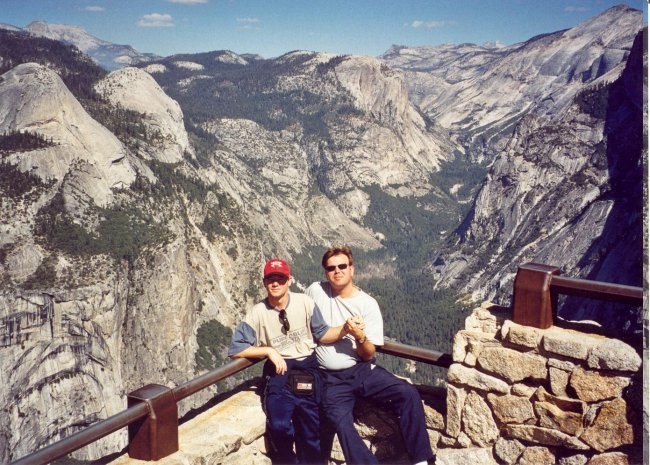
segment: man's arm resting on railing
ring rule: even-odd
[[[274,364],[277,374],[284,374],[287,370],[287,366],[286,362],[280,354],[272,347],[251,346],[236,354],[231,355],[232,358],[255,358],[262,359],[266,358]]]

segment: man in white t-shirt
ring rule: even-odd
[[[335,429],[348,465],[365,465],[378,464],[377,460],[364,443],[354,426],[353,408],[358,397],[367,399],[391,410],[396,413],[406,449],[412,463],[425,464],[434,457],[426,428],[423,406],[417,388],[375,364],[375,348],[384,344],[382,316],[376,300],[353,284],[354,264],[351,249],[345,246],[329,248],[323,256],[322,263],[327,281],[312,283],[305,293],[312,297],[327,325],[332,326],[343,325],[344,336],[331,344],[321,340],[315,351],[316,357],[323,372],[324,391],[322,404],[326,417]]]
[[[288,291],[292,280],[290,267],[286,261],[276,258],[265,263],[263,274],[263,283],[268,296],[252,308],[234,331],[227,355],[234,358],[267,358],[263,371],[266,382],[263,401],[275,464],[322,464],[324,459],[321,452],[319,407],[321,391],[321,374],[313,351],[317,341],[334,342],[346,335],[343,325],[333,328],[326,324],[311,298],[301,293],[295,293]]]

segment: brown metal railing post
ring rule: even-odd
[[[149,407],[149,416],[128,425],[129,440],[128,453],[131,458],[143,460],[158,460],[179,450],[178,425],[178,408],[172,390],[164,386],[156,384],[150,384],[128,394],[127,399],[129,408],[136,403],[145,402]]]
[[[515,278],[513,296],[513,321],[522,325],[545,329],[553,325],[554,316],[557,306],[558,294],[551,290],[551,282],[553,275],[560,275],[560,269],[556,267],[537,263],[527,263],[519,267]]]

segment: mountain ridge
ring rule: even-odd
[[[159,58],[156,54],[139,52],[129,45],[119,45],[95,37],[88,33],[83,27],[48,23],[44,21],[32,21],[24,28],[17,27],[9,24],[0,23],[0,28],[16,32],[24,32],[39,37],[43,37],[76,46],[79,50],[85,53],[106,70],[110,71]]]
[[[463,144],[470,147],[486,133],[493,139],[507,139],[512,125],[501,123],[519,117],[531,109],[550,112],[559,111],[568,103],[578,87],[576,82],[579,78],[584,82],[606,77],[601,74],[603,70],[613,71],[613,79],[621,70],[620,65],[636,33],[642,26],[641,11],[620,4],[570,29],[537,36],[521,43],[497,49],[472,45],[460,48],[461,54],[456,56],[454,47],[445,46],[421,48],[420,60],[424,65],[415,66],[412,59],[406,68],[396,51],[382,57],[387,64],[405,70],[411,98],[426,114],[454,133],[470,133],[470,138]],[[550,100],[546,94],[544,99],[537,101],[535,97],[539,88],[555,87]],[[613,31],[629,30],[624,39]],[[419,69],[423,66],[430,75],[420,76]],[[504,144],[496,140],[491,143],[499,150]],[[474,96],[486,95],[484,102]],[[525,61],[520,58],[529,54],[531,58]],[[628,45],[619,47],[618,40]],[[613,64],[619,63],[618,70]],[[453,72],[453,79],[448,76]]]

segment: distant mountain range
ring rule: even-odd
[[[119,45],[99,39],[91,35],[82,27],[48,23],[43,21],[33,21],[23,29],[8,24],[0,24],[0,29],[19,31],[24,31],[39,37],[43,37],[76,46],[81,51],[88,55],[100,66],[109,71],[115,70],[127,66],[131,66],[151,61],[160,57],[154,54],[139,52],[129,45]]]

